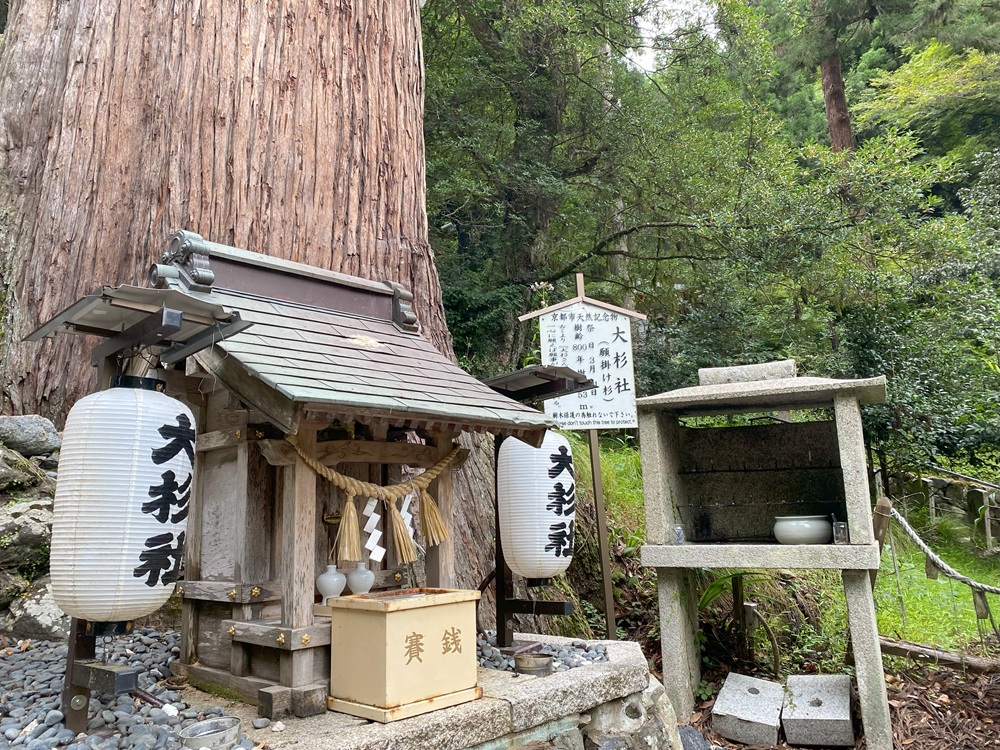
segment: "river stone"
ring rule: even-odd
[[[50,454],[60,448],[61,440],[52,422],[46,418],[38,415],[26,415],[22,416],[0,416],[0,442],[26,457]]]
[[[50,578],[46,576],[34,583],[26,596],[17,598],[11,602],[10,611],[13,622],[12,632],[16,637],[46,640],[68,640],[70,625],[70,617],[57,607],[52,597]]]

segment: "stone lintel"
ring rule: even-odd
[[[658,410],[693,415],[698,414],[731,413],[824,407],[831,407],[837,396],[851,396],[861,403],[884,403],[886,396],[886,376],[879,376],[874,378],[851,380],[841,380],[812,377],[804,377],[704,385],[674,390],[636,400],[639,411]]]
[[[698,369],[699,384],[703,386],[734,383],[742,383],[752,381],[792,378],[796,377],[796,363],[794,359],[785,360],[749,365],[723,367],[703,368]]]
[[[659,568],[690,568],[713,567],[746,568],[871,570],[878,569],[880,556],[877,545],[831,545],[731,544],[701,544],[694,543],[681,545],[644,545],[641,549],[641,561],[644,566]]]

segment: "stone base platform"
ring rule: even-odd
[[[540,748],[550,746],[563,750],[583,750],[585,735],[590,747],[641,747],[650,750],[681,750],[674,711],[660,683],[649,674],[647,663],[637,643],[606,641],[608,662],[601,662],[541,677],[478,669],[478,684],[484,693],[482,699],[387,724],[379,724],[332,711],[316,716],[281,719],[284,729],[274,733],[275,722],[263,729],[252,729],[251,722],[257,715],[257,707],[240,703],[226,706],[228,712],[243,719],[242,731],[256,743],[293,747],[297,750],[383,750],[389,746],[395,750],[497,750],[528,745]],[[520,633],[517,639],[570,644],[571,639]],[[184,700],[208,705],[217,699],[189,688]],[[629,744],[615,743],[616,737]]]

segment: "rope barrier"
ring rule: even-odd
[[[977,582],[960,573],[946,563],[931,550],[896,509],[892,507],[891,512],[892,516],[899,524],[903,530],[932,563],[948,577],[966,585],[975,590],[987,593],[1000,594],[1000,588]]]

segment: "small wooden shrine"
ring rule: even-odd
[[[398,484],[450,456],[454,459],[427,488],[449,530],[453,515],[452,470],[465,457],[454,442],[462,431],[490,432],[538,445],[551,422],[543,414],[497,393],[468,375],[421,336],[410,292],[397,284],[370,281],[211,243],[190,232],[177,232],[161,262],[150,270],[150,287],[102,287],[41,327],[31,339],[63,332],[104,336],[94,355],[102,385],[120,364],[123,342],[158,358],[156,377],[166,381],[168,394],[188,404],[197,418],[195,487],[190,503],[182,582],[176,587],[183,600],[182,652],[178,669],[197,683],[227,687],[260,704],[264,716],[290,711],[301,716],[325,710],[331,663],[329,621],[316,613],[316,576],[325,569],[347,500],[344,493],[320,477],[303,456],[350,477],[379,486]],[[423,577],[411,566],[402,566],[383,512],[381,544],[389,549],[382,563],[371,560],[378,588],[410,586],[453,587],[456,582],[452,536],[426,551]]]

